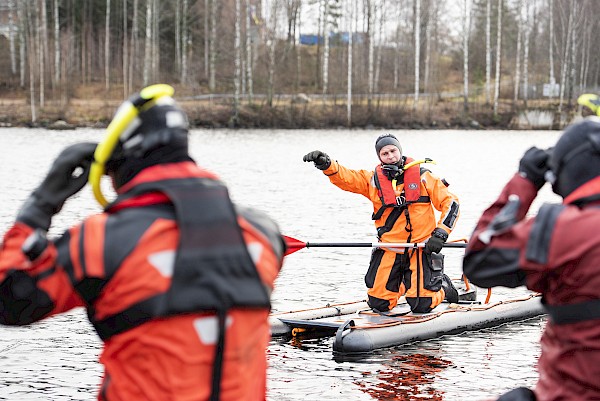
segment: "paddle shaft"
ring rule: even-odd
[[[294,238],[284,235],[284,237],[287,247],[285,254],[286,256],[305,248],[328,247],[352,247],[385,248],[389,249],[398,248],[422,248],[425,246],[425,242],[415,243],[389,243],[373,242],[375,243],[367,242],[304,242]],[[444,248],[466,248],[467,244],[466,243],[452,242],[442,244]]]
[[[375,243],[338,243],[316,242],[306,242],[304,247],[308,248],[315,247],[360,247],[383,248],[421,248],[425,246],[425,243],[383,243],[379,242]],[[443,246],[445,248],[466,248],[467,244],[465,243],[444,243]]]

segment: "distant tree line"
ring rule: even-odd
[[[32,121],[36,120],[36,107],[43,107],[48,100],[67,102],[79,86],[96,86],[103,96],[124,98],[148,83],[163,82],[177,86],[179,96],[226,95],[231,101],[235,115],[242,105],[260,101],[271,107],[276,96],[305,94],[309,97],[346,102],[349,120],[353,101],[359,94],[369,109],[385,95],[386,99],[404,99],[415,110],[425,107],[450,93],[462,98],[465,113],[474,104],[487,105],[497,114],[499,99],[510,99],[515,107],[527,107],[529,100],[545,97],[557,99],[558,111],[572,107],[577,94],[597,90],[600,72],[600,54],[594,46],[599,26],[600,1],[590,0],[138,0],[0,0],[0,22],[5,28],[0,39],[0,80],[4,88],[19,89],[28,92]],[[308,35],[318,38],[310,44],[301,44]]]

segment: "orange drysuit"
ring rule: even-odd
[[[393,189],[396,197],[394,205],[389,205],[382,209],[383,203],[382,188],[393,185],[391,181],[376,174],[378,167],[373,171],[349,169],[332,160],[330,166],[324,172],[333,184],[344,190],[366,196],[373,204],[373,217],[379,240],[383,242],[422,242],[429,238],[436,226],[449,234],[455,226],[459,213],[458,198],[449,191],[445,182],[417,164],[406,170]],[[369,306],[380,311],[387,311],[396,306],[399,296],[404,295],[413,312],[429,312],[444,300],[446,294],[442,288],[442,271],[437,265],[438,255],[428,255],[418,248],[414,248],[394,251],[382,248],[373,249],[369,268],[365,277]],[[441,212],[441,217],[436,224],[434,208]],[[415,197],[408,196],[409,187],[417,192]],[[408,182],[411,177],[417,177],[405,188],[405,178]]]
[[[151,166],[143,170],[120,190],[118,198],[101,214],[90,217],[55,240],[49,241],[37,252],[25,252],[32,242],[44,243],[45,239],[24,223],[17,223],[6,233],[0,255],[0,303],[5,306],[0,312],[0,324],[23,325],[81,306],[86,308],[91,322],[105,345],[99,361],[104,365],[105,373],[98,399],[111,401],[126,400],[208,400],[211,395],[222,400],[264,400],[266,395],[266,349],[269,339],[268,313],[270,293],[282,263],[283,241],[275,223],[264,215],[252,210],[234,208],[223,185],[212,175],[189,162]]]

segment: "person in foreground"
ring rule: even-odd
[[[482,215],[475,229],[463,261],[464,273],[473,284],[483,287],[503,286],[511,288],[524,285],[531,290],[542,294],[543,303],[549,316],[541,341],[541,354],[538,365],[539,379],[534,391],[521,387],[502,396],[499,400],[538,400],[542,401],[593,400],[600,399],[600,302],[600,236],[597,231],[600,224],[600,118],[589,117],[568,127],[551,150],[543,150],[535,147],[528,149],[520,161],[518,171],[505,186],[499,197]],[[529,208],[546,181],[552,183],[552,190],[563,198],[562,204],[543,204],[535,217],[526,217]]]
[[[311,162],[327,176],[332,183],[343,190],[363,195],[373,203],[373,217],[379,241],[388,243],[411,242],[415,243],[427,241],[424,250],[414,247],[397,250],[385,248],[375,248],[372,254],[369,268],[365,276],[369,307],[384,313],[396,307],[399,297],[403,295],[413,312],[422,313],[430,312],[446,298],[450,302],[458,302],[458,293],[447,276],[443,272],[443,255],[439,254],[448,236],[455,226],[459,213],[459,199],[448,190],[446,181],[437,177],[420,165],[427,160],[417,161],[403,155],[401,145],[393,134],[385,134],[376,139],[375,148],[379,161],[373,171],[349,169],[334,161],[326,154],[317,150],[303,156],[304,162]],[[441,212],[441,217],[436,224],[434,208]]]
[[[105,345],[99,360],[104,366],[104,376],[98,400],[264,400],[266,392],[266,349],[270,334],[268,319],[271,289],[281,267],[285,245],[278,228],[271,219],[255,210],[234,206],[223,183],[214,175],[198,167],[188,154],[188,127],[186,114],[172,101],[172,88],[165,84],[146,88],[123,103],[109,127],[106,139],[99,144],[80,143],[67,147],[57,158],[43,181],[22,206],[15,223],[5,235],[0,255],[0,323],[7,325],[25,325],[82,306],[86,307],[90,322]],[[118,196],[99,214],[91,216],[52,240],[45,238],[53,216],[60,211],[65,201],[83,188],[89,177],[97,198],[102,204],[106,203],[98,182],[105,172],[111,177]]]

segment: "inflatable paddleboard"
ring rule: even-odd
[[[293,312],[280,313],[271,315],[271,328],[273,336],[286,336],[334,337],[333,352],[344,354],[366,353],[379,349],[435,338],[445,335],[454,334],[496,326],[504,323],[528,319],[545,314],[538,294],[532,294],[518,298],[513,298],[487,303],[478,301],[475,288],[456,287],[459,291],[459,302],[455,304],[442,303],[431,312],[422,314],[412,313],[406,303],[402,302],[390,312],[382,313],[371,310],[365,301],[352,302]]]

